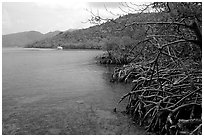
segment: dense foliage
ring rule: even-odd
[[[201,30],[202,26],[202,3],[181,2],[179,3],[154,3],[151,5],[156,16],[155,20],[141,21],[143,22],[135,21],[121,25],[122,29],[142,27],[145,29],[145,37],[141,41],[134,45],[130,51],[134,54],[134,59],[132,63],[119,68],[116,68],[113,75],[113,81],[126,81],[131,80],[134,84],[134,85],[131,91],[122,97],[119,103],[123,100],[128,97],[128,102],[126,112],[132,116],[134,121],[138,121],[141,125],[145,125],[148,131],[153,131],[159,134],[202,134],[201,130],[202,126],[202,72],[201,68],[202,64],[202,34]]]

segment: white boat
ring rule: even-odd
[[[60,46],[57,47],[58,50],[62,50],[64,48]]]

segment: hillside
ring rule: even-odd
[[[5,35],[2,36],[2,46],[5,47],[23,47],[28,44],[37,41],[52,37],[60,33],[59,31],[50,32],[45,34],[43,34],[37,31],[28,31],[24,32],[16,33]]]
[[[68,31],[62,32],[55,36],[51,38],[47,38],[43,40],[35,42],[31,44],[28,44],[27,47],[44,48],[56,48],[57,46],[61,46],[65,48],[83,48],[99,49],[102,48],[105,44],[105,43],[111,39],[116,37],[120,39],[123,37],[128,37],[133,40],[138,40],[142,38],[143,37],[142,33],[144,32],[144,29],[140,27],[136,28],[127,28],[121,31],[118,31],[118,29],[121,29],[124,24],[133,22],[134,21],[141,21],[146,20],[146,21],[150,19],[154,21],[156,14],[151,13],[151,15],[147,13],[143,13],[143,14],[138,16],[138,14],[129,14],[118,18],[113,21],[109,21],[104,23],[100,25],[96,25],[89,28],[71,31],[72,32]],[[135,31],[139,31],[136,34]]]

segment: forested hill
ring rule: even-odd
[[[60,33],[60,31],[48,32],[50,33],[43,34],[37,31],[25,31],[27,32],[22,32],[16,33],[5,35],[2,36],[2,46],[5,47],[25,47],[27,44],[32,43],[36,41],[42,40],[48,38],[52,37]]]
[[[95,26],[84,29],[75,30],[70,32],[70,31],[61,32],[57,35],[51,38],[49,38],[39,41],[35,42],[31,44],[27,45],[27,47],[44,48],[56,48],[57,46],[61,46],[68,49],[71,48],[87,48],[98,49],[103,47],[107,42],[107,41],[114,40],[128,39],[129,41],[134,40],[138,40],[142,38],[140,37],[143,37],[144,28],[140,27],[134,28],[128,28],[121,30],[125,24],[132,23],[130,22],[137,21],[146,21],[151,20],[151,21],[155,20],[155,18],[156,14],[152,13],[151,14],[143,13],[142,15],[136,14],[129,14],[118,18],[112,21],[108,21],[100,25],[95,25]],[[139,31],[136,34],[135,31]]]

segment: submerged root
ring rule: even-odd
[[[159,134],[202,134],[201,128],[202,126],[202,81],[201,77],[202,75],[201,71],[195,70],[185,71],[184,72],[182,68],[153,70],[156,68],[150,66],[146,67],[139,65],[130,64],[116,70],[114,75],[120,79],[122,78],[127,81],[127,79],[132,79],[135,85],[131,91],[123,96],[119,101],[118,104],[129,96],[129,102],[126,108],[126,110],[133,118],[136,121],[141,125],[146,126],[147,131],[155,132]],[[114,110],[116,111],[116,107]]]

